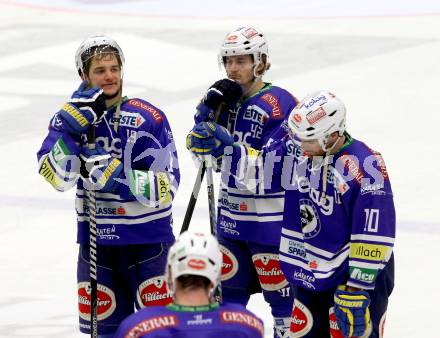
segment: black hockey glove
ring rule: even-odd
[[[213,121],[223,125],[222,121],[227,121],[227,118],[220,116],[224,111],[227,111],[235,106],[242,94],[242,87],[236,82],[226,78],[217,81],[211,86],[197,107],[197,111],[194,117],[195,123],[209,121]],[[219,113],[218,108],[223,105],[222,108]]]

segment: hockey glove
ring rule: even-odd
[[[207,122],[202,122],[197,124],[187,136],[187,148],[193,153],[197,155],[211,155],[217,158],[221,157],[223,155],[225,147],[233,145],[233,137],[227,130],[227,129],[215,123]]]
[[[347,287],[344,285],[340,285],[336,291],[334,297],[334,311],[337,321],[339,327],[345,337],[361,337],[365,332],[370,324],[370,315],[369,308],[370,300],[369,295],[365,290],[353,291],[347,291]]]
[[[65,103],[59,113],[59,114],[63,121],[63,124],[67,131],[72,134],[81,134],[86,132],[91,124],[95,123],[105,112],[107,108],[106,107],[104,92],[101,88],[95,87],[87,90],[87,81],[83,81],[77,90],[73,94],[69,102]]]
[[[195,123],[209,121],[218,122],[221,120],[227,121],[227,117],[225,118],[221,116],[216,116],[217,110],[223,103],[226,109],[231,108],[236,105],[242,94],[242,87],[236,82],[229,79],[221,79],[223,80],[216,81],[209,89],[197,107],[197,111],[194,117]]]
[[[151,207],[155,207],[167,205],[171,203],[173,196],[171,190],[171,184],[167,173],[163,172],[157,172],[141,170],[130,170],[127,175],[128,181],[128,186],[125,184],[121,185],[120,194],[122,198],[128,199],[135,198],[142,204]]]
[[[113,157],[102,148],[98,148],[91,150],[87,148],[83,148],[80,155],[80,158],[82,162],[81,173],[82,178],[90,183],[95,190],[102,192],[113,192],[119,187],[120,182],[115,179],[119,178],[123,170],[123,165],[121,161]]]

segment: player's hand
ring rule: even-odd
[[[369,295],[365,290],[352,291],[348,291],[345,285],[339,286],[334,295],[334,313],[335,313],[338,325],[345,338],[352,337],[361,337],[371,324],[370,321],[370,315],[369,308],[370,300]]]
[[[207,122],[201,122],[196,125],[187,136],[187,148],[193,153],[197,155],[211,155],[217,158],[223,155],[224,147],[233,145],[233,137],[227,130],[227,129],[215,123]]]
[[[59,116],[63,119],[63,124],[67,131],[72,134],[81,134],[86,132],[91,124],[95,123],[106,111],[107,107],[106,106],[104,93],[101,88],[95,87],[87,89],[87,81],[83,81],[77,90],[73,93],[71,98],[62,108],[59,113]]]
[[[222,104],[224,104],[226,108],[231,108],[236,105],[242,94],[242,87],[236,82],[229,79],[222,79],[215,82],[209,89],[197,107],[197,111],[194,117],[196,123],[208,121],[219,122],[220,117],[215,115],[218,107]]]
[[[121,161],[113,157],[102,148],[98,147],[98,148],[91,150],[87,148],[83,148],[81,151],[80,158],[82,163],[81,168],[81,174],[82,178],[92,185],[94,189],[103,192],[113,192],[119,186],[120,182],[116,180],[121,174],[123,170],[123,165]]]

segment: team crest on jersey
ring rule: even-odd
[[[165,280],[163,276],[156,276],[145,281],[139,285],[137,295],[138,304],[142,307],[153,306],[163,306],[167,305],[172,302],[172,298],[167,288]]]
[[[271,291],[278,290],[288,285],[288,283],[283,274],[280,267],[279,258],[277,254],[269,253],[260,253],[252,256],[253,263],[256,269],[260,284],[263,290]]]
[[[321,228],[321,224],[319,216],[317,211],[312,201],[307,199],[300,199],[300,214],[302,231],[305,238],[312,238],[316,236],[320,232]]]
[[[98,284],[97,289],[98,306],[97,310],[98,314],[98,321],[103,320],[107,318],[115,311],[116,305],[115,295],[113,291],[102,284]],[[90,302],[91,304],[90,295],[90,282],[78,282],[78,298],[79,314],[81,318],[85,320],[90,321]]]
[[[225,247],[221,245],[220,244],[220,249],[223,257],[221,275],[221,280],[223,281],[227,280],[231,278],[237,273],[238,269],[238,262],[235,256],[230,250]]]
[[[135,112],[131,112],[121,111],[120,113],[120,117],[119,126],[127,127],[132,128],[138,128],[145,122],[145,118],[140,114]],[[114,125],[114,119],[112,118],[110,122],[111,125]]]
[[[291,316],[291,324],[290,329],[292,336],[297,337],[302,337],[306,335],[311,329],[313,325],[313,318],[311,313],[309,309],[302,303],[299,300],[295,299],[294,303],[294,307]]]

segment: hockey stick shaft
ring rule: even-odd
[[[90,253],[89,251],[90,271],[90,332],[92,338],[98,338],[98,312],[97,283],[97,237],[96,214],[96,191],[91,187],[88,192],[89,212],[89,245]],[[87,135],[89,149],[95,149],[95,127],[93,124],[89,129]]]
[[[206,171],[206,167],[204,162],[202,162],[202,163],[199,167],[195,183],[194,184],[191,196],[187,207],[182,226],[180,232],[180,234],[188,230],[196,203],[203,179]]]
[[[212,233],[215,237],[216,235],[216,216],[215,201],[214,188],[213,177],[212,158],[209,156],[204,159],[204,160],[206,168],[207,178],[207,183],[208,203],[209,211],[210,225],[211,235]]]

